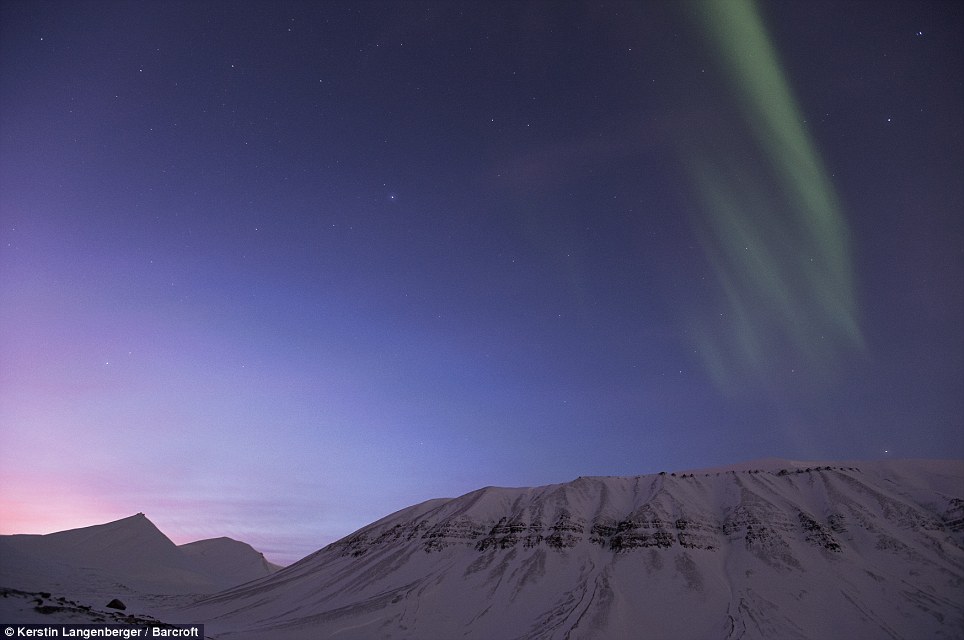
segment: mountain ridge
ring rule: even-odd
[[[534,487],[484,487],[453,498],[436,498],[403,508],[351,533],[277,572],[203,596],[196,583],[207,561],[224,568],[224,555],[247,549],[239,566],[263,566],[264,557],[243,543],[222,537],[176,546],[142,514],[101,525],[40,536],[0,536],[0,586],[23,590],[0,600],[0,613],[53,619],[33,611],[23,592],[53,592],[78,605],[69,611],[47,593],[44,609],[62,611],[62,621],[85,621],[82,602],[102,607],[121,586],[130,611],[174,623],[204,623],[207,635],[224,640],[357,638],[542,640],[656,637],[744,640],[823,637],[964,638],[964,460],[907,460],[811,462],[765,459],[710,469],[631,476],[582,476],[566,482]],[[122,565],[132,553],[145,562],[167,557],[172,551],[191,567],[164,565],[154,579],[118,582],[119,569],[105,570],[102,554],[124,550],[113,561]],[[165,579],[170,592],[198,596],[150,596]],[[34,589],[9,582],[10,577],[34,577]]]
[[[770,470],[749,467],[625,477],[581,477],[567,483],[521,488],[485,487],[456,498],[430,500],[398,511],[352,533],[274,575],[206,598],[189,609],[227,637],[330,638],[351,627],[353,637],[374,638],[568,638],[635,637],[640,628],[655,629],[660,637],[793,638],[842,637],[960,637],[963,629],[964,531],[961,524],[963,461],[894,461],[846,463],[794,463],[772,459]]]
[[[17,534],[0,536],[0,579],[6,587],[29,589],[49,589],[51,584],[102,583],[118,583],[136,592],[165,594],[212,593],[234,585],[268,575],[279,568],[265,561],[262,555],[245,543],[225,538],[199,541],[177,546],[142,512],[110,522],[46,534]],[[197,551],[202,548],[214,553],[214,560]]]

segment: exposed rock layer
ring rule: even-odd
[[[681,638],[961,637],[964,626],[964,529],[962,525],[963,463],[931,461],[809,466],[771,463],[764,468],[617,478],[584,477],[565,484],[519,489],[485,488],[452,500],[435,500],[405,509],[362,529],[269,578],[214,596],[192,609],[222,633],[253,637],[330,637],[351,628],[353,638],[632,638],[644,627],[657,636]]]

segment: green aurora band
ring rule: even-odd
[[[747,132],[740,141],[729,131],[714,131],[722,142],[692,141],[682,156],[703,208],[694,226],[723,296],[722,313],[708,320],[705,308],[691,315],[688,325],[696,350],[716,384],[729,394],[747,388],[747,383],[775,381],[795,370],[795,381],[806,371],[808,381],[830,381],[848,355],[865,350],[859,325],[847,225],[833,189],[756,7],[750,0],[700,0],[691,5],[724,70],[728,88],[736,98],[739,122],[732,129]]]

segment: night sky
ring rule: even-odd
[[[143,511],[177,542],[226,534],[250,542],[276,561],[288,563],[404,505],[490,485],[515,486],[564,482],[581,475],[631,475],[717,465],[770,456],[804,459],[964,458],[964,5],[958,2],[479,2],[2,2],[0,13],[0,533],[39,533],[99,523]]]

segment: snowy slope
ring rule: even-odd
[[[273,575],[211,597],[178,613],[182,622],[202,622],[218,638],[643,638],[961,638],[964,628],[964,461],[893,461],[870,463],[799,463],[769,460],[723,469],[633,477],[591,477],[538,488],[485,488],[454,499],[432,500],[392,514]]]
[[[0,535],[0,586],[25,590],[61,591],[75,595],[90,590],[122,593],[161,594],[210,593],[270,574],[278,568],[264,560],[263,556],[246,544],[223,538],[177,546],[168,538],[142,513],[113,522],[44,535]]]
[[[195,569],[205,574],[216,578],[219,582],[234,585],[239,584],[274,573],[283,567],[268,562],[263,555],[246,543],[224,537],[197,541],[177,546],[179,551],[190,559]]]

